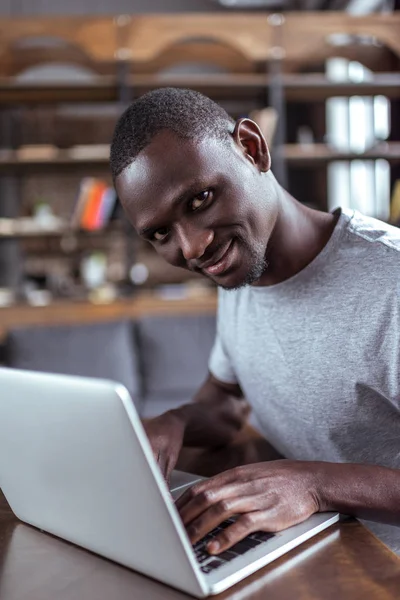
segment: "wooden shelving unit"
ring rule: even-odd
[[[372,148],[360,153],[350,152],[336,149],[323,144],[287,144],[283,146],[283,152],[285,160],[290,164],[309,166],[317,165],[339,160],[341,161],[362,160],[374,160],[382,158],[390,162],[400,162],[400,142],[383,142],[376,145]]]
[[[379,94],[381,94],[389,98],[400,98],[400,74],[394,73],[376,73],[370,80],[357,83],[347,82],[335,82],[318,73],[302,73],[302,74],[282,75],[282,83],[287,100],[292,101],[309,101],[311,97],[314,101],[325,100],[331,97],[369,96]]]
[[[116,112],[128,101],[150,90],[165,86],[192,88],[206,94],[222,104],[237,101],[241,114],[246,114],[246,107],[272,105],[280,116],[273,149],[274,171],[284,173],[286,168],[296,171],[315,167],[324,186],[324,169],[330,161],[374,160],[384,158],[392,164],[400,162],[400,142],[379,143],[359,154],[336,149],[324,144],[288,144],[285,127],[286,108],[291,104],[322,103],[330,97],[372,96],[380,94],[396,101],[400,99],[400,73],[390,71],[394,63],[382,61],[383,49],[400,57],[400,14],[356,17],[341,13],[289,13],[271,18],[268,13],[155,15],[137,17],[119,16],[98,19],[87,17],[9,20],[0,18],[0,110],[13,112],[74,103],[81,104],[114,103]],[[68,173],[86,174],[92,169],[108,171],[109,144],[73,146],[55,141],[62,147],[37,148],[37,152],[18,146],[0,149],[0,174],[21,180],[24,175]],[[48,48],[17,54],[17,41],[30,36],[59,37],[66,43],[66,58],[90,69],[91,74],[86,80],[28,81],[18,77],[23,68],[40,64],[49,54]],[[374,73],[369,79],[358,83],[331,81],[318,70],[329,56],[347,56],[351,60],[365,60]],[[53,238],[71,235],[100,241],[117,232],[112,228],[94,232],[78,232],[67,227],[51,231],[0,233],[0,240],[23,240],[40,237]],[[191,63],[204,61],[222,69],[221,73],[187,74],[172,74],[169,68],[186,60]],[[352,40],[348,47],[336,47],[326,40],[340,31]],[[65,62],[61,45],[54,50],[53,61]],[[316,141],[324,139],[323,133],[315,136]],[[357,43],[357,37],[363,37],[363,43]],[[368,38],[374,41],[369,45],[364,41]]]
[[[124,232],[121,226],[115,223],[104,228],[93,230],[86,230],[73,228],[67,224],[63,224],[59,226],[44,227],[33,224],[28,226],[21,226],[22,219],[0,219],[0,239],[23,239],[46,238],[57,238],[69,236],[73,236],[77,238],[84,238],[108,236],[123,235]]]
[[[0,105],[20,104],[67,103],[71,102],[80,103],[111,102],[118,101],[120,90],[117,80],[112,76],[99,76],[88,82],[38,82],[34,84],[21,82],[7,78],[0,78]],[[159,87],[181,87],[190,88],[217,98],[222,98],[232,93],[248,98],[259,92],[265,92],[271,84],[271,78],[268,74],[258,73],[242,74],[170,75],[143,74],[129,75],[125,82],[126,90],[132,98]],[[376,73],[370,80],[358,83],[346,82],[342,83],[332,81],[319,73],[282,74],[281,82],[287,101],[294,101],[323,100],[336,95],[346,97],[357,95],[362,96],[381,94],[389,98],[400,98],[400,75],[396,73]]]
[[[35,153],[26,154],[22,154],[20,150],[10,150],[6,149],[0,150],[0,170],[33,168],[38,169],[70,166],[75,167],[81,165],[87,168],[94,165],[101,166],[109,164],[109,145],[93,146],[87,145],[67,149],[51,148],[46,148],[35,156]]]
[[[38,169],[54,169],[54,167],[72,167],[107,166],[109,162],[109,146],[105,144],[102,150],[97,146],[92,149],[90,145],[81,148],[78,156],[73,149],[57,149],[51,151],[46,158],[43,153],[40,158],[31,157],[19,158],[18,151],[8,150],[0,151],[0,170],[7,171],[11,169],[23,169],[27,168]],[[338,160],[350,161],[356,159],[363,159],[374,160],[382,158],[392,162],[400,162],[400,142],[382,142],[364,152],[358,153],[339,150],[324,144],[285,144],[282,148],[283,156],[288,163],[299,165],[320,164]]]

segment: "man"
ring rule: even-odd
[[[209,545],[209,552],[220,553],[254,530],[277,531],[300,522],[318,511],[338,511],[366,519],[368,527],[394,550],[400,554],[400,387],[399,383],[400,343],[399,282],[400,230],[345,209],[329,214],[304,207],[279,186],[272,173],[268,147],[257,125],[248,119],[232,120],[221,107],[197,92],[170,88],[153,91],[132,104],[117,123],[111,150],[111,168],[118,195],[130,220],[140,236],[149,241],[168,263],[205,275],[219,286],[218,332],[209,363],[210,375],[196,396],[198,402],[168,413],[151,422],[147,429],[153,449],[167,478],[183,444],[226,443],[242,423],[246,398],[256,414],[265,437],[287,459],[249,465],[229,470],[194,487],[178,501],[178,508],[193,543],[226,518],[239,514],[237,520]]]

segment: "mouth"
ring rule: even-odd
[[[223,253],[223,255],[219,257],[217,261],[202,267],[201,270],[205,272],[210,275],[218,275],[222,273],[227,270],[230,265],[232,253],[231,251],[233,246],[233,238],[229,243],[226,249]]]

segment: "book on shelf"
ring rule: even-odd
[[[71,227],[92,231],[103,229],[110,221],[116,205],[117,197],[115,190],[111,187],[103,180],[91,177],[85,177],[80,183],[76,201],[71,218]]]
[[[400,179],[397,179],[394,183],[393,188],[390,205],[390,223],[400,227]]]

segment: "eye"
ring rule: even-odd
[[[194,211],[201,207],[209,198],[211,195],[211,191],[209,190],[204,190],[198,194],[193,198],[189,201],[189,206],[192,211]]]
[[[153,239],[157,241],[161,241],[165,239],[169,232],[170,231],[166,228],[161,228],[153,232],[152,237]]]

